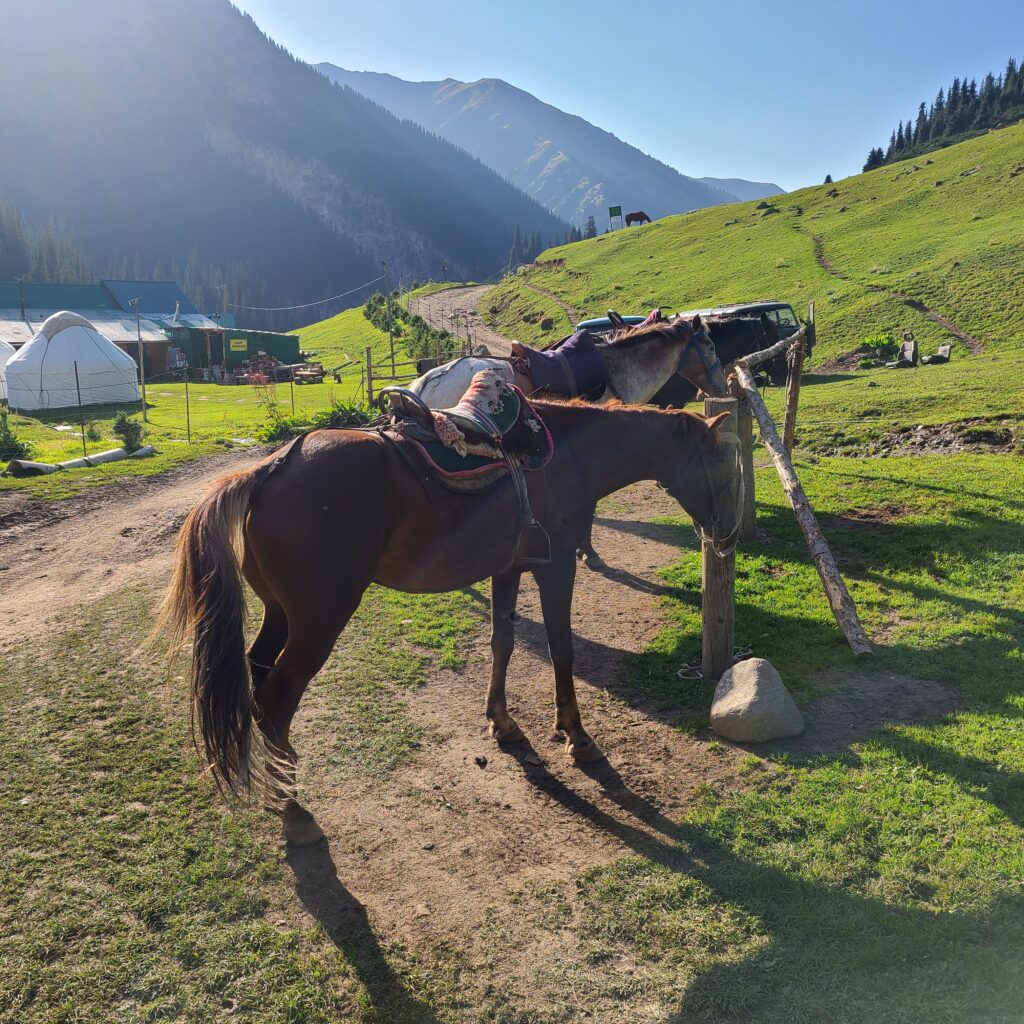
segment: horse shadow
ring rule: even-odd
[[[365,989],[375,1014],[374,1019],[403,1024],[440,1024],[440,1020],[429,1005],[412,994],[391,967],[369,922],[365,908],[348,890],[340,880],[327,843],[322,842],[313,846],[287,849],[286,860],[294,874],[296,893],[306,909],[321,925]]]
[[[664,1024],[682,1024],[696,1020],[813,1020],[821,1006],[843,1002],[843,1021],[879,1021],[879,1006],[893,1004],[911,1007],[935,1004],[936,985],[949,991],[951,998],[984,979],[984,986],[964,999],[975,1009],[980,998],[1001,1007],[1018,1005],[1020,984],[993,978],[991,942],[995,934],[1007,959],[1014,958],[1024,937],[1024,896],[1006,897],[984,911],[942,913],[904,906],[809,879],[795,872],[739,855],[703,825],[673,822],[648,800],[631,791],[612,764],[580,765],[580,769],[601,785],[602,794],[626,814],[626,820],[608,813],[528,757],[533,749],[523,743],[513,754],[529,784],[596,829],[611,836],[663,874],[655,889],[661,894],[674,877],[687,882],[679,891],[693,894],[692,882],[724,911],[738,912],[758,940],[746,955],[705,965],[700,957],[678,1008],[670,1013]],[[820,960],[826,943],[830,959],[826,969]],[[928,894],[917,893],[920,904]]]

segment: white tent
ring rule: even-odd
[[[5,370],[5,366],[8,361],[16,352],[15,348],[7,342],[0,339],[0,401],[7,399],[7,394]]]
[[[77,406],[80,393],[82,405],[131,403],[140,401],[136,361],[95,329],[89,321],[75,313],[63,310],[48,317],[35,336],[7,361],[5,371],[9,406],[19,410],[36,410]]]

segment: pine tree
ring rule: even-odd
[[[826,174],[824,181],[824,184],[833,184],[833,180],[831,174]]]
[[[896,133],[895,140],[894,150],[896,154],[902,153],[905,147],[905,140],[902,120],[901,119]]]
[[[588,216],[582,237],[589,239],[597,236],[597,229],[594,215]]]

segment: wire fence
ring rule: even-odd
[[[340,405],[363,405],[367,402],[366,368],[353,361],[335,376],[329,376],[321,383],[305,383],[291,375],[275,381],[264,378],[257,383],[229,384],[187,378],[185,371],[172,371],[145,380],[145,404],[141,396],[135,400],[117,400],[118,392],[134,393],[137,383],[133,375],[128,380],[90,382],[70,377],[70,388],[54,388],[37,394],[36,404],[46,404],[45,408],[18,409],[16,402],[10,406],[15,430],[30,444],[34,460],[57,461],[100,452],[122,444],[113,427],[119,412],[144,421],[145,442],[160,445],[225,441],[238,444],[254,443],[262,426],[272,419],[291,419],[300,424],[310,423],[317,414]],[[202,371],[192,369],[188,377],[203,377]]]

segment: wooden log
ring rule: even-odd
[[[872,646],[858,618],[854,602],[840,574],[833,556],[777,432],[775,425],[762,401],[752,376],[744,366],[738,365],[734,369],[736,378],[742,387],[760,428],[762,439],[771,454],[789,502],[803,532],[823,585],[836,621],[855,655],[872,653]]]
[[[732,380],[730,389],[733,396],[738,399],[736,432],[740,443],[741,470],[743,477],[744,490],[739,539],[745,541],[753,540],[756,536],[756,519],[753,441],[753,418],[746,396],[738,382]]]
[[[702,539],[702,673],[706,679],[716,680],[733,664],[735,643],[735,553],[720,558],[707,539]],[[729,418],[721,423],[721,431],[736,431],[738,401],[734,398],[707,397],[705,401],[705,417],[729,412]]]
[[[766,349],[749,354],[735,360],[733,366],[744,366],[748,369],[761,364],[785,353],[795,345],[803,343],[806,336],[806,326],[792,335],[783,339]]]
[[[813,336],[814,326],[814,303],[810,302],[808,309],[807,332],[806,339],[790,354],[783,434],[783,446],[791,457],[794,443],[800,390],[805,356]]]

